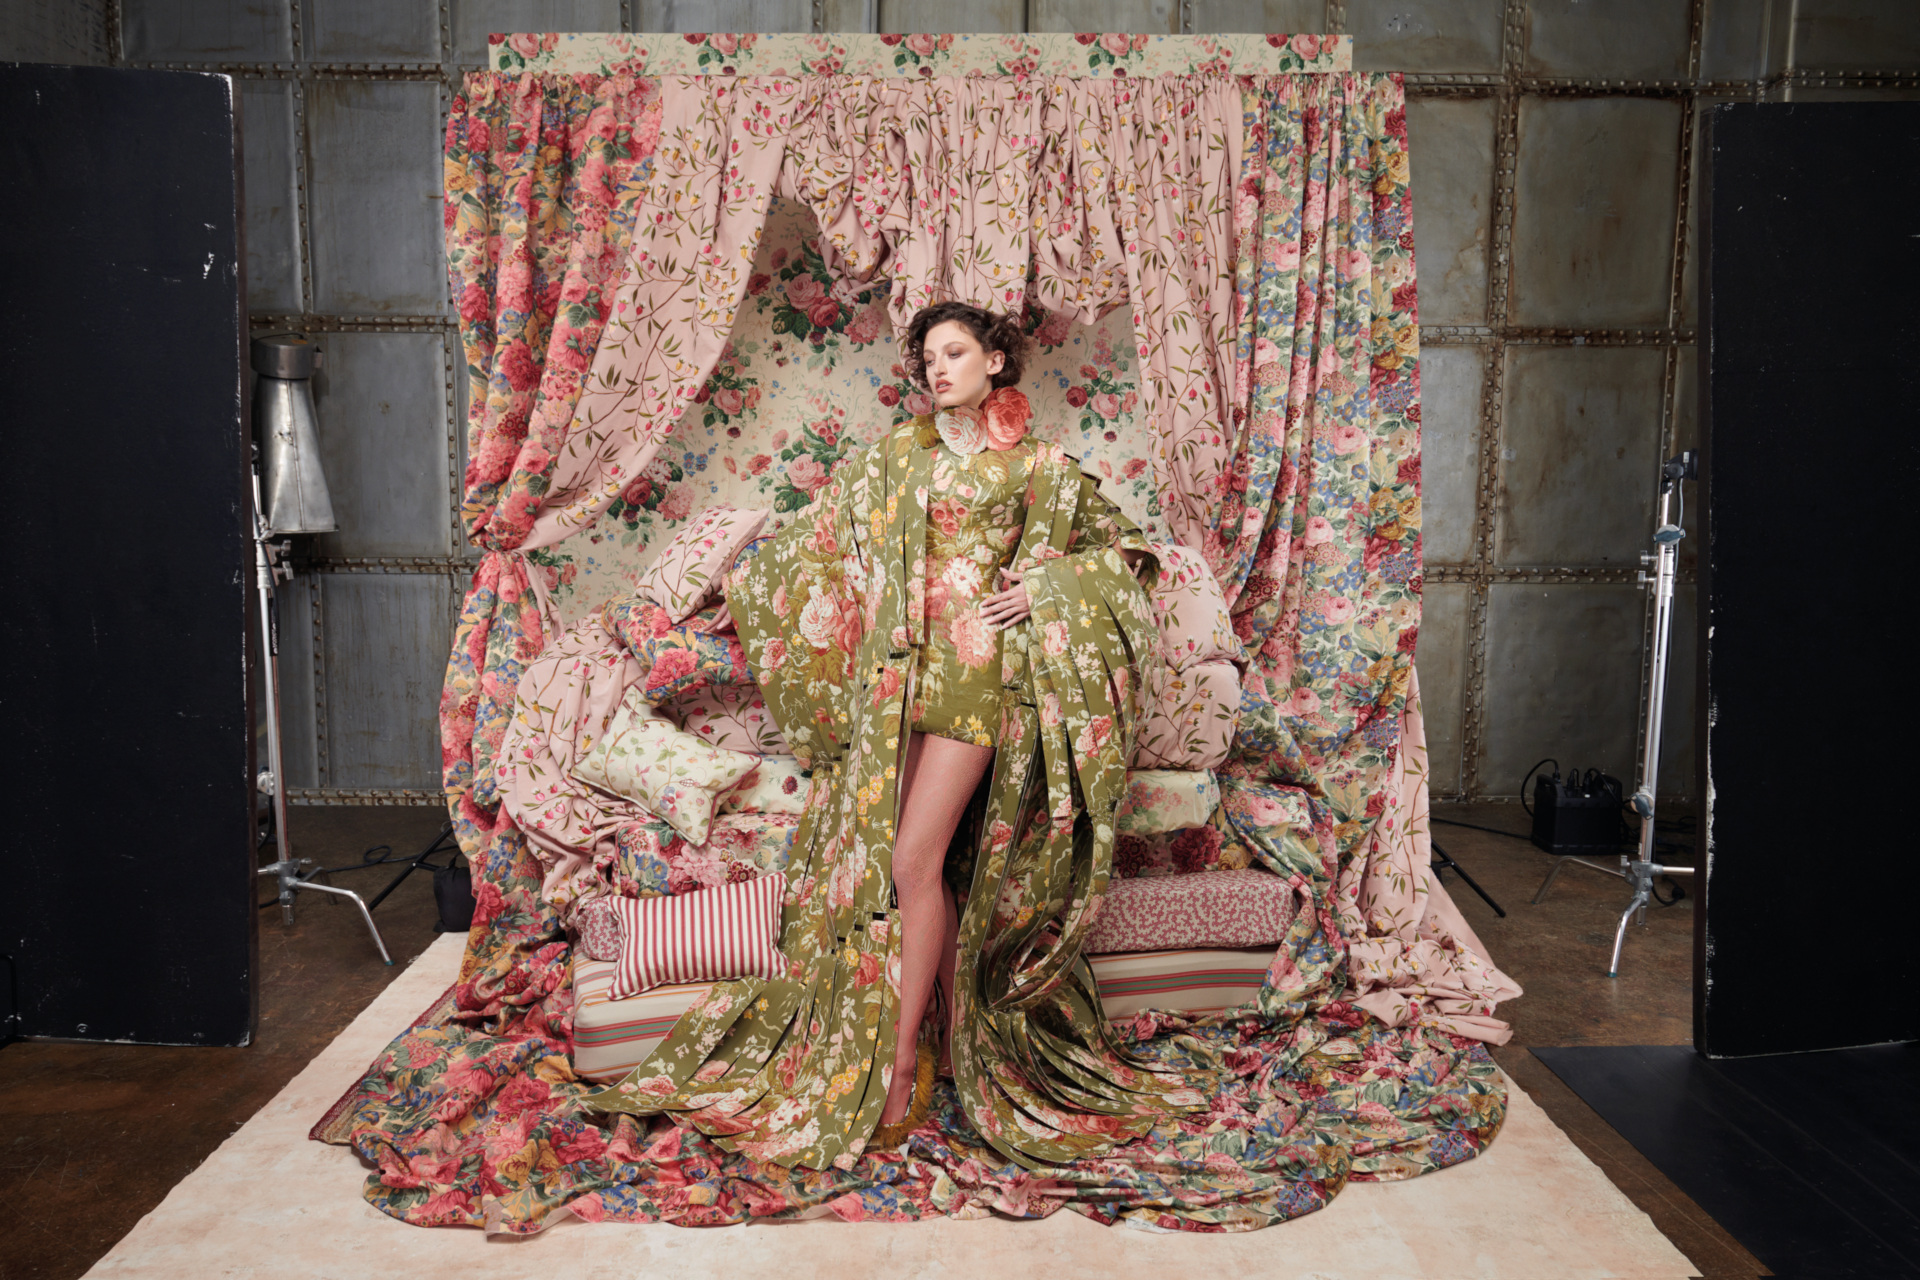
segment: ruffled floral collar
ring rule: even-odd
[[[990,449],[1001,451],[1014,447],[1027,435],[1032,406],[1021,391],[1004,386],[990,393],[978,409],[962,406],[939,410],[934,414],[932,427],[920,429],[918,444],[929,449],[937,442],[943,442],[955,453],[968,456]]]

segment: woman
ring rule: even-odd
[[[1100,1154],[1170,1113],[1204,1105],[1204,1093],[1129,1056],[1110,1036],[1082,948],[1106,884],[1144,666],[1159,659],[1151,608],[1132,571],[1148,554],[1143,538],[1056,447],[1027,436],[1028,403],[1017,390],[1026,342],[1014,321],[962,303],[926,307],[909,326],[905,361],[936,407],[843,463],[819,499],[729,578],[727,602],[749,661],[792,750],[813,767],[813,792],[791,848],[781,940],[790,978],[719,983],[633,1075],[594,1099],[606,1111],[684,1111],[698,1128],[755,1159],[805,1167],[847,1166],[867,1148],[896,1145],[926,1116],[933,1056],[915,1043],[935,985],[947,996],[953,1076],[969,1121],[1002,1154],[1034,1167]],[[953,878],[968,889],[963,911],[941,874],[953,847]]]

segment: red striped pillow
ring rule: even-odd
[[[625,999],[660,985],[758,976],[771,979],[787,976],[788,962],[777,946],[786,881],[779,873],[669,897],[639,899],[619,897],[611,904],[623,934],[609,999]]]

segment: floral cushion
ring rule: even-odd
[[[1241,692],[1239,668],[1229,661],[1214,660],[1180,670],[1166,671],[1147,691],[1150,698],[1130,764],[1136,769],[1211,770],[1220,766],[1227,758],[1239,720]]]
[[[1215,776],[1209,771],[1135,770],[1128,773],[1128,788],[1116,811],[1116,827],[1119,832],[1136,835],[1151,835],[1206,825],[1220,803],[1221,791]]]
[[[760,755],[791,755],[785,740],[768,711],[764,698],[755,684],[725,685],[707,684],[667,702],[660,709],[685,729],[718,747]]]
[[[742,548],[757,537],[771,513],[763,510],[742,510],[718,503],[701,511],[666,544],[635,580],[635,593],[664,607],[670,623],[682,623],[719,598],[722,580]]]
[[[730,634],[715,634],[709,629],[721,612],[717,605],[683,622],[672,621],[670,609],[638,594],[617,599],[603,606],[601,619],[608,632],[623,643],[645,672],[640,687],[644,700],[657,705],[710,685],[749,686],[752,680],[738,639]]]
[[[1295,894],[1287,880],[1262,868],[1169,877],[1112,881],[1086,944],[1089,952],[1101,954],[1156,951],[1180,948],[1239,948],[1275,946],[1285,937],[1296,907]]]
[[[1195,874],[1212,871],[1245,869],[1255,864],[1251,850],[1220,823],[1216,814],[1215,821],[1207,825],[1153,835],[1117,834],[1113,862],[1113,875],[1117,878],[1138,878]]]
[[[669,824],[656,820],[625,823],[615,831],[615,859],[607,877],[614,891],[625,896],[665,896],[752,878],[785,869],[799,816],[789,814],[722,813],[714,817],[706,844],[692,844]]]
[[[1163,655],[1175,670],[1217,660],[1245,664],[1248,656],[1233,629],[1226,602],[1214,576],[1199,552],[1176,543],[1155,543],[1150,546],[1159,561],[1159,575],[1148,593],[1158,620]]]
[[[594,748],[573,768],[573,776],[586,784],[640,803],[696,845],[705,844],[717,800],[759,764],[757,757],[716,748],[659,716],[637,692],[630,692]]]
[[[811,788],[811,771],[805,768],[791,754],[762,757],[757,767],[720,800],[720,811],[726,813],[800,814],[805,810]]]

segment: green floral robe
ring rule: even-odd
[[[813,791],[790,853],[781,946],[792,967],[786,979],[720,982],[632,1075],[592,1097],[594,1107],[621,1113],[679,1112],[730,1149],[782,1166],[850,1167],[878,1124],[894,1060],[900,957],[891,857],[912,697],[927,623],[928,493],[936,451],[920,443],[931,419],[919,418],[844,463],[820,499],[732,577],[727,600],[750,662],[792,750],[813,768]],[[1056,446],[1039,446],[1013,566],[1025,570],[1032,619],[1003,633],[998,748],[984,807],[955,843],[963,887],[953,1063],[958,1094],[972,1124],[998,1153],[1036,1169],[1101,1155],[1170,1114],[1204,1107],[1213,1082],[1154,1072],[1110,1035],[1083,948],[1109,879],[1116,807],[1122,796],[1146,664],[1160,661],[1151,606],[1120,552],[1146,542]]]

